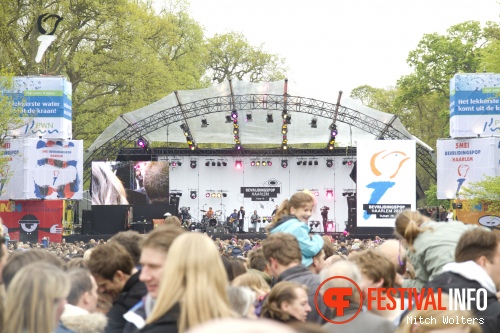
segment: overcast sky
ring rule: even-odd
[[[290,84],[296,85],[308,97],[335,100],[339,90],[343,90],[347,94],[355,87],[366,84],[376,87],[394,86],[399,77],[411,72],[405,61],[410,50],[415,49],[423,34],[436,32],[443,33],[452,25],[469,20],[476,20],[484,23],[488,21],[499,21],[500,5],[494,0],[346,0],[309,0],[305,1],[287,0],[190,0],[192,17],[204,27],[207,36],[230,31],[242,32],[253,46],[263,44],[265,50],[285,58],[289,69],[287,74]]]

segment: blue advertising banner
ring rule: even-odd
[[[24,137],[62,138],[69,139],[72,137],[72,101],[71,97],[72,89],[71,83],[63,77],[39,77],[14,77],[13,88],[8,91],[2,91],[2,94],[11,97],[14,105],[12,106],[22,108],[21,115],[29,117],[26,124],[20,128],[10,132],[10,136]]]
[[[500,74],[476,73],[478,74],[457,74],[450,80],[450,137],[455,138],[500,135]]]

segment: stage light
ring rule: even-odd
[[[238,114],[236,110],[234,110],[231,112],[231,116],[233,120],[237,119],[238,118]]]
[[[348,166],[352,165],[353,161],[352,160],[348,160],[347,165],[350,165]]]
[[[313,165],[313,161],[311,160],[309,160],[308,165],[311,166]]]
[[[207,127],[209,125],[207,120],[206,118],[202,118],[201,121],[201,127]]]
[[[212,161],[211,164],[211,166],[216,166],[216,162],[214,161]]]
[[[347,192],[342,192],[342,196],[345,196],[343,197],[347,196]]]
[[[267,123],[272,123],[273,121],[273,117],[272,112],[268,112],[267,115],[266,119]]]
[[[283,150],[287,150],[288,148],[287,144],[286,143],[282,143],[282,148]]]
[[[312,192],[314,193],[314,196],[319,196],[319,192],[317,191]]]
[[[141,137],[137,140],[137,146],[143,149],[147,149],[148,147],[148,142],[145,138]]]
[[[209,160],[208,162],[207,160],[205,163],[205,166],[209,166],[210,164]]]
[[[233,121],[231,115],[229,114],[228,113],[225,117],[226,121],[224,122],[228,123],[231,123]]]
[[[197,162],[195,160],[191,160],[193,161],[190,161],[190,167],[193,169],[197,167]]]
[[[262,166],[267,166],[267,162],[266,161],[262,161]]]
[[[222,193],[222,197],[227,197],[227,193]]]
[[[197,192],[195,191],[190,191],[190,198],[192,199],[196,199],[197,197]]]
[[[225,161],[223,161],[222,164],[224,167],[227,166],[227,162]]]
[[[260,161],[256,161],[255,164],[256,166],[260,166],[261,162]]]
[[[208,191],[206,194],[206,198],[209,198],[210,197],[210,193]]]
[[[176,167],[177,165],[178,164],[174,161],[170,164],[172,167]]]
[[[238,169],[242,169],[243,165],[241,160],[237,160],[235,163],[235,168]]]
[[[319,221],[316,221],[315,224],[316,229],[319,225],[320,224]]]
[[[255,166],[256,162],[255,164],[255,161],[251,161],[250,165],[253,166]]]
[[[318,165],[318,161],[316,160],[313,162],[316,167]]]
[[[246,115],[246,120],[247,122],[251,122],[253,120],[252,118],[252,114],[251,112],[247,112]]]
[[[188,132],[188,128],[186,123],[182,123],[180,126],[180,127],[185,133]],[[185,135],[187,136],[186,133]]]
[[[330,168],[333,166],[333,160],[328,160],[326,161],[326,165],[329,169]]]
[[[326,197],[329,198],[333,198],[333,190],[326,190]]]
[[[298,164],[296,165],[301,165],[302,164],[302,160],[301,162],[300,160],[296,162]]]
[[[220,161],[218,161],[217,164],[218,167],[222,167],[220,166],[222,165]]]
[[[347,160],[344,158],[342,161],[342,165],[346,165],[347,164]]]
[[[267,164],[268,166],[272,166],[272,161],[268,161]]]
[[[317,128],[317,118],[315,117],[313,117],[311,121],[311,128]]]
[[[222,195],[219,191],[217,194],[217,198],[221,198]]]
[[[331,135],[334,137],[336,137],[338,133],[337,128],[335,123],[333,123],[330,125]]]
[[[236,144],[235,147],[236,150],[241,150],[241,145],[240,144]]]
[[[216,193],[212,193],[211,196],[213,198],[217,197],[216,196]]]
[[[287,168],[288,166],[288,160],[283,160],[281,161],[281,165],[283,168]]]
[[[281,130],[282,134],[287,134],[287,126],[285,123],[282,127],[282,132]]]
[[[177,164],[178,166],[182,166],[182,162],[180,161],[178,161]]]

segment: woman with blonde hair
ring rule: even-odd
[[[227,292],[228,278],[217,249],[212,240],[204,235],[197,233],[186,233],[177,237],[172,244],[168,252],[159,289],[158,297],[151,314],[146,320],[146,325],[139,332],[178,332],[182,333],[195,326],[213,319],[233,317],[234,313],[230,307]]]
[[[308,302],[308,288],[304,285],[299,284],[291,281],[282,281],[273,286],[264,303],[262,309],[262,313],[261,317],[271,319],[285,323],[290,323],[298,321],[305,322],[308,314],[312,310]]]
[[[115,174],[106,162],[92,162],[92,182],[91,186],[92,194],[92,205],[128,205],[128,201],[126,196],[126,192],[122,182]]]
[[[45,262],[37,262],[27,265],[18,271],[9,285],[5,305],[5,311],[2,326],[3,332],[14,333],[51,333],[55,331],[64,308],[70,289],[70,283],[68,278],[64,272],[56,266]]]
[[[258,318],[261,313],[263,303],[270,290],[269,284],[265,281],[263,277],[257,273],[252,272],[248,272],[238,276],[232,281],[231,285],[239,287],[247,287],[251,289],[255,293],[256,297],[255,308],[255,314]]]
[[[417,211],[405,210],[396,216],[395,225],[395,231],[396,235],[402,238],[409,250],[407,255],[415,271],[415,280],[404,279],[399,274],[396,279],[396,284],[405,287],[413,287],[419,290],[430,280],[440,273],[443,266],[448,263],[455,261],[455,249],[459,239],[464,232],[478,226],[465,224],[459,221],[440,223],[431,220],[427,217],[422,215]]]

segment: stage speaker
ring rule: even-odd
[[[216,233],[219,234],[225,234],[225,228],[221,226],[222,227],[217,226],[219,227],[216,227]]]
[[[350,177],[354,182],[355,184],[357,180],[357,164],[355,160],[353,168],[349,176],[350,176]]]
[[[215,233],[215,227],[211,227],[210,226],[206,227],[206,233],[210,235],[216,234]]]
[[[92,223],[92,210],[82,210],[82,221],[83,223],[88,222]]]
[[[248,233],[256,233],[256,228],[254,227],[249,227],[248,229]]]
[[[92,221],[86,221],[88,222],[83,222],[82,227],[82,234],[85,235],[91,235],[92,233]]]
[[[265,228],[262,228],[259,230],[261,234],[265,234],[267,232]]]

